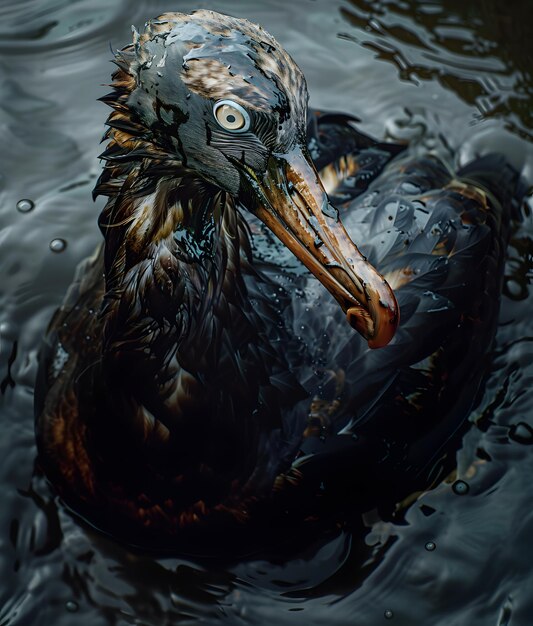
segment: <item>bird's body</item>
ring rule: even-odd
[[[245,21],[201,11],[190,16],[167,14],[148,24],[147,31],[118,57],[113,92],[106,100],[114,109],[109,120],[106,166],[96,191],[110,198],[99,220],[106,241],[93,257],[81,265],[64,303],[51,323],[41,366],[36,420],[42,466],[68,504],[95,525],[138,544],[170,546],[191,529],[201,537],[206,529],[253,526],[266,510],[273,518],[294,508],[297,518],[313,516],[317,501],[361,501],[369,484],[397,498],[403,482],[413,489],[435,482],[446,465],[446,446],[462,427],[484,371],[483,361],[491,346],[498,313],[505,250],[518,175],[496,155],[478,160],[456,174],[435,156],[413,156],[404,147],[375,142],[353,128],[353,118],[338,114],[311,113],[305,123],[304,80],[292,61],[268,34]],[[352,241],[394,288],[403,320],[390,345],[374,351],[346,322],[346,316],[373,346],[385,345],[391,338],[398,319],[392,295],[379,276],[353,254],[333,210],[307,168],[311,157]],[[216,102],[214,117],[229,131],[218,136],[213,118],[196,112],[205,100]],[[279,227],[272,216],[277,200],[290,206]],[[231,127],[250,114],[255,135]],[[205,143],[193,153],[190,145],[202,134]],[[276,110],[276,125],[270,126],[266,114]],[[216,110],[230,102],[221,123]],[[253,146],[257,135],[268,150]],[[253,103],[253,111],[240,113],[244,105]],[[174,73],[178,66],[182,72],[179,86]]]

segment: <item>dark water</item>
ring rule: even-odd
[[[47,322],[64,295],[78,261],[92,251],[99,238],[95,222],[100,206],[93,204],[89,195],[100,167],[96,158],[107,110],[95,99],[104,94],[111,69],[109,44],[118,48],[130,41],[129,27],[167,10],[189,10],[206,7],[249,18],[262,24],[288,49],[307,75],[313,105],[355,113],[362,118],[362,129],[379,136],[412,138],[429,148],[437,141],[449,144],[464,161],[487,139],[512,151],[529,180],[533,180],[532,136],[533,132],[533,6],[530,1],[420,2],[413,0],[364,2],[292,1],[137,2],[122,0],[0,0],[0,239],[2,264],[0,286],[0,400],[1,404],[0,471],[0,625],[69,625],[266,624],[301,624],[439,626],[531,626],[533,620],[533,447],[527,424],[533,427],[533,302],[529,293],[533,262],[533,220],[526,205],[524,222],[513,238],[492,370],[457,459],[457,474],[411,504],[402,526],[384,522],[372,511],[364,515],[365,534],[354,537],[340,531],[288,557],[261,555],[236,563],[153,558],[131,552],[78,524],[62,509],[42,480],[32,480],[34,460],[32,397],[38,344]],[[451,487],[456,478],[468,481],[469,492],[458,496]]]

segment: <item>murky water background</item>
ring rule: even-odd
[[[527,214],[510,247],[506,287],[492,370],[458,457],[457,475],[412,504],[402,525],[383,522],[375,512],[365,514],[363,535],[333,534],[290,556],[258,555],[237,563],[154,558],[131,552],[76,523],[58,504],[42,479],[32,480],[34,456],[32,397],[38,344],[48,320],[65,293],[77,262],[92,250],[99,238],[95,221],[101,205],[92,203],[90,193],[98,172],[99,141],[108,110],[95,99],[105,93],[111,70],[109,45],[117,49],[130,40],[130,24],[142,25],[145,20],[167,10],[187,11],[205,7],[249,18],[262,24],[289,50],[307,75],[313,105],[355,113],[362,119],[362,129],[377,136],[416,138],[430,147],[439,137],[467,158],[486,137],[512,148],[517,160],[526,162],[525,173],[533,181],[531,140],[533,131],[533,6],[530,1],[479,0],[472,2],[398,0],[333,2],[327,0],[174,2],[111,0],[0,0],[0,420],[0,626],[141,625],[197,624],[302,624],[436,626],[532,626],[533,616],[533,437],[526,425],[533,426],[533,304],[529,286],[533,264],[533,218]],[[466,480],[471,490],[459,496],[450,487],[454,477]],[[18,205],[25,197],[35,203]]]

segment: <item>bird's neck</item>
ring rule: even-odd
[[[206,184],[185,169],[180,175],[163,176],[146,183],[144,188],[135,188],[137,178],[127,177],[118,193],[110,198],[100,218],[100,226],[105,237],[104,349],[107,360],[122,370],[135,370],[143,376],[159,375],[177,361],[180,367],[192,372],[214,369],[222,328],[228,324],[227,316],[230,309],[239,308],[246,291],[239,267],[249,251],[249,239],[246,225],[230,199],[224,192]]]

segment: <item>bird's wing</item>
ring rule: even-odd
[[[390,163],[378,178],[344,210],[343,221],[353,239],[394,288],[399,303],[401,320],[397,334],[389,346],[375,351],[362,347],[360,339],[339,329],[328,355],[328,362],[343,370],[344,386],[335,434],[321,440],[317,437],[303,442],[301,459],[294,466],[308,476],[326,476],[335,463],[344,463],[353,476],[358,466],[366,467],[365,472],[390,475],[391,465],[400,467],[414,475],[433,475],[435,462],[442,457],[442,450],[461,429],[477,394],[496,327],[503,269],[513,197],[493,191],[488,183],[492,175],[501,189],[501,163],[494,157],[482,159],[456,175],[436,157],[403,156]],[[505,181],[507,189],[516,189],[517,173],[510,170]]]

